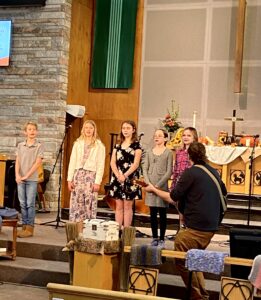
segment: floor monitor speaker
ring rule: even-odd
[[[229,233],[230,237],[230,255],[233,257],[238,257],[243,258],[254,259],[257,255],[261,254],[261,229],[243,228],[232,228]],[[241,266],[237,266],[231,265],[231,277],[243,279],[248,279],[251,269],[250,267]]]

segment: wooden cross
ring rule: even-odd
[[[231,117],[224,118],[224,120],[231,120],[232,122],[232,136],[235,137],[235,125],[236,121],[242,121],[245,119],[241,118],[237,118],[236,115],[236,110],[233,110],[233,116]]]
[[[237,30],[236,37],[235,58],[235,65],[234,86],[234,93],[241,93],[241,88],[242,70],[243,54],[244,42],[244,38],[245,18],[246,4],[246,0],[238,0],[239,2],[237,18]]]

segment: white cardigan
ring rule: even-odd
[[[90,171],[96,172],[95,183],[96,184],[101,184],[102,178],[104,173],[105,157],[105,147],[100,140],[96,140],[95,145],[91,148],[89,156],[85,163],[83,167],[83,169]],[[72,181],[75,171],[76,170],[82,167],[80,164],[84,154],[84,140],[76,140],[73,146],[68,169],[67,181]]]

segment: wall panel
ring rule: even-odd
[[[106,148],[106,162],[104,179],[102,185],[109,182],[109,168],[110,133],[114,133],[119,131],[121,122],[126,119],[138,120],[139,100],[141,48],[143,21],[143,0],[139,1],[136,30],[135,50],[134,59],[134,83],[132,89],[90,89],[90,78],[91,52],[93,30],[92,25],[93,21],[94,5],[92,0],[73,0],[71,38],[68,93],[68,104],[80,104],[86,106],[86,114],[85,119],[89,118],[97,122],[98,132]],[[65,151],[63,187],[63,207],[69,207],[69,194],[67,190],[66,178],[69,159],[73,140],[72,135],[76,136],[82,123],[76,123],[69,134],[68,141]]]

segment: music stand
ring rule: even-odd
[[[256,138],[257,140],[258,135],[254,135],[253,137],[254,137],[253,145],[251,153],[249,157],[249,165],[250,175],[249,188],[248,201],[247,226],[251,225],[250,224],[251,207],[252,193],[252,189],[253,171],[253,164],[255,152],[256,142]]]
[[[57,215],[55,220],[46,222],[39,224],[42,225],[55,226],[56,230],[59,227],[64,227],[59,225],[60,221],[61,223],[65,223],[65,222],[61,220],[60,216],[61,204],[61,194],[62,176],[62,163],[63,151],[63,147],[68,130],[71,126],[71,125],[65,127],[65,130],[62,142],[60,146],[59,151],[57,155],[55,163],[52,170],[51,174],[53,174],[58,161],[58,159],[60,164],[59,167],[59,178],[58,185],[59,183],[58,196],[58,202]],[[51,224],[55,222],[57,223],[55,224]]]

